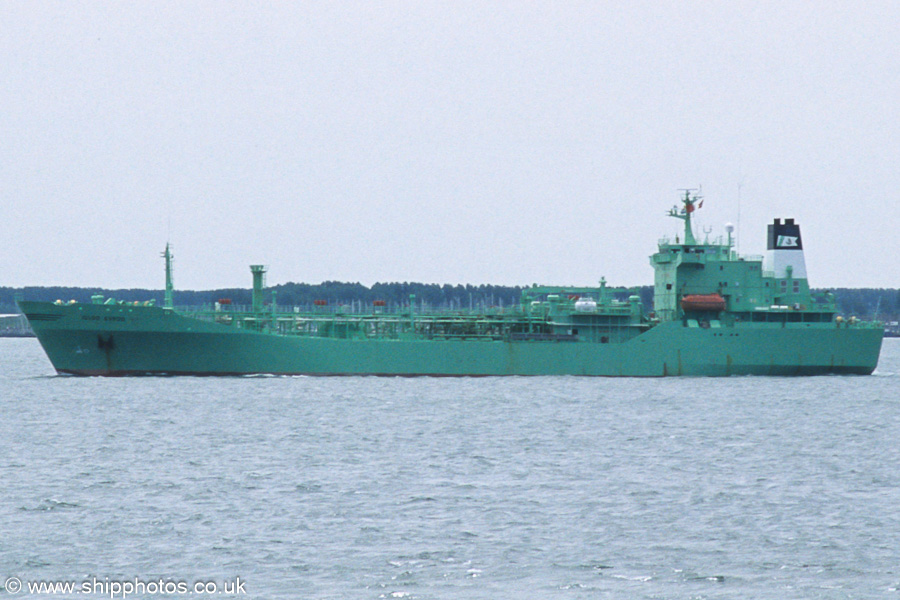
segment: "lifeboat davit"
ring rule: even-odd
[[[713,311],[717,312],[724,311],[726,307],[726,301],[721,295],[717,293],[711,294],[693,294],[684,296],[681,301],[681,306],[684,311]]]

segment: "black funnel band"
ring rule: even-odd
[[[768,225],[768,235],[767,250],[802,250],[803,248],[799,225],[794,222],[794,219],[786,219],[783,224],[780,219],[775,219],[773,224]]]

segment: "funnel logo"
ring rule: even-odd
[[[795,248],[799,246],[798,241],[800,237],[794,236],[790,236],[780,235],[777,239],[777,248]]]

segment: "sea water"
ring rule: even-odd
[[[616,379],[568,377],[498,378],[369,378],[251,377],[211,378],[83,378],[56,376],[35,339],[4,339],[0,341],[0,596],[63,597],[28,592],[35,582],[77,584],[80,598],[233,597],[262,598],[446,598],[897,598],[900,587],[900,340],[886,340],[878,370],[873,376]]]

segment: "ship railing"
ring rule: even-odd
[[[374,306],[370,304],[317,306],[313,305],[277,305],[274,310],[272,306],[268,305],[258,311],[254,311],[252,306],[232,304],[221,306],[217,309],[212,305],[175,306],[175,312],[198,317],[202,315],[223,316],[231,314],[239,315],[252,314],[286,316],[295,315],[340,316],[344,315],[365,316],[379,316],[384,315],[409,316],[411,312],[414,317],[433,314],[450,315],[521,316],[525,312],[521,305],[495,306],[477,305],[471,309],[446,306],[416,305],[411,311],[409,305],[383,306]]]
[[[378,315],[366,314],[252,313],[242,312],[232,313],[208,312],[198,313],[184,313],[189,316],[232,326],[290,336],[311,337],[340,337],[394,339],[403,337],[437,339],[502,339],[515,328],[540,328],[545,322],[544,317],[487,315],[471,314],[422,314],[411,317],[407,314]]]
[[[499,320],[520,319],[544,319],[550,311],[549,303],[540,303],[539,306],[478,307],[473,310],[442,306],[416,306],[411,312],[409,306],[375,307],[364,305],[356,307],[344,306],[303,306],[277,305],[274,310],[270,305],[256,312],[250,305],[227,305],[217,309],[211,305],[177,306],[175,312],[194,318],[211,321],[255,318],[266,319],[284,319],[299,318],[329,320],[358,319],[452,320],[495,319]],[[619,301],[600,303],[595,308],[577,309],[574,301],[566,299],[558,303],[557,313],[590,316],[627,316],[631,314],[632,306]]]
[[[191,306],[189,307],[176,307],[177,313],[194,318],[209,320],[233,318],[240,320],[268,320],[289,321],[294,320],[339,321],[371,321],[378,320],[407,322],[411,319],[415,321],[425,320],[438,322],[471,321],[500,322],[510,320],[543,319],[543,315],[529,315],[520,310],[499,310],[486,312],[434,309],[430,308],[425,312],[416,311],[411,314],[409,310],[356,312],[348,311],[332,311],[306,310],[302,311],[284,310],[273,311],[269,309],[254,312],[250,307],[238,307],[234,310],[215,310],[201,306]]]
[[[446,307],[418,307],[411,313],[408,307],[370,307],[363,311],[338,310],[334,307],[306,306],[278,306],[274,312],[270,306],[260,311],[253,311],[250,305],[231,305],[217,310],[211,306],[179,306],[174,309],[180,314],[201,320],[214,322],[294,320],[298,319],[333,322],[382,320],[392,322],[426,321],[435,323],[472,322],[482,320],[503,322],[512,320],[537,322],[546,319],[549,314],[547,305],[543,304],[539,307],[528,307],[524,309],[519,305],[508,307],[469,311]],[[559,304],[556,314],[566,314],[588,316],[626,317],[631,315],[632,306],[617,304],[600,304],[595,308],[584,310],[575,309],[575,302],[565,301]]]

